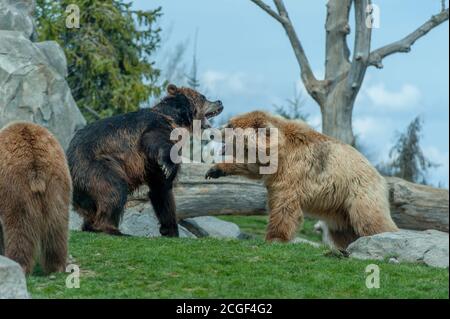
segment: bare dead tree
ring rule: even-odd
[[[366,71],[369,66],[383,68],[382,59],[396,53],[409,52],[414,43],[433,29],[449,19],[449,10],[443,1],[441,12],[435,15],[407,36],[400,40],[371,51],[372,20],[372,6],[370,0],[329,0],[327,4],[326,33],[326,44],[325,79],[317,79],[312,70],[307,56],[286,9],[283,0],[273,0],[275,8],[271,7],[262,0],[250,0],[282,25],[288,37],[300,68],[302,80],[308,93],[320,106],[322,117],[322,128],[324,133],[337,138],[346,143],[353,144],[355,140],[352,128],[352,116],[355,100],[364,80]],[[347,41],[350,30],[349,17],[352,5],[354,6],[355,22],[355,40],[353,46],[353,54],[351,54]]]

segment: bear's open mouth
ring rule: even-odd
[[[222,112],[224,108],[221,101],[219,101],[211,102],[207,101],[204,106],[205,106],[205,117],[209,119],[218,115]]]
[[[216,116],[220,114],[223,110],[223,107],[221,107],[217,110],[206,113],[206,115],[204,115],[208,118],[211,118]]]

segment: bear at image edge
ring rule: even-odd
[[[36,256],[45,274],[66,270],[69,210],[71,194],[71,180],[66,158],[63,150],[56,138],[46,129],[38,125],[31,123],[17,122],[7,126],[0,131],[0,222],[3,226],[3,248],[5,256],[19,263],[27,275],[33,271]]]

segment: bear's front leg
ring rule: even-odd
[[[170,157],[170,152],[172,145],[168,145],[165,147],[161,147],[158,152],[158,154],[156,160],[159,167],[162,173],[166,180],[173,180],[176,176],[178,169],[178,165],[174,163],[173,162]]]
[[[149,197],[155,212],[160,224],[160,233],[162,236],[173,237],[178,237],[179,235],[178,226],[176,218],[176,208],[175,201],[173,193],[172,186],[167,185],[161,186],[152,184],[150,187]]]
[[[245,176],[249,178],[258,178],[260,177],[249,170],[249,166],[244,163],[220,163],[211,167],[207,172],[204,179],[215,179],[226,176],[235,175]]]
[[[205,175],[205,179],[216,179],[228,175],[217,165],[215,165],[209,169]]]
[[[270,211],[269,216],[269,222],[266,235],[266,241],[276,241],[287,242],[292,240],[298,228],[303,222],[303,214],[300,205],[299,200],[291,196],[283,196],[285,191],[277,192],[268,191],[268,203]]]

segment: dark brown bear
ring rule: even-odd
[[[219,114],[223,108],[221,101],[210,102],[201,94],[189,88],[178,88],[174,85],[168,85],[168,96],[153,108],[141,110],[101,120],[89,125],[77,132],[70,145],[67,153],[74,186],[73,203],[75,210],[84,218],[83,231],[103,232],[114,235],[122,235],[118,229],[127,199],[128,194],[143,184],[147,184],[150,188],[149,197],[160,224],[160,233],[164,236],[177,237],[178,233],[174,196],[172,191],[173,183],[180,166],[170,160],[170,151],[175,142],[170,140],[171,131],[175,128],[185,128],[192,130],[193,120],[200,120],[203,128],[209,127],[208,119]]]
[[[26,273],[32,272],[36,257],[40,257],[39,261],[45,273],[65,270],[67,254],[68,221],[71,192],[71,183],[69,170],[64,152],[56,139],[47,129],[31,123],[14,123],[0,130],[0,238],[0,253],[20,264]]]

